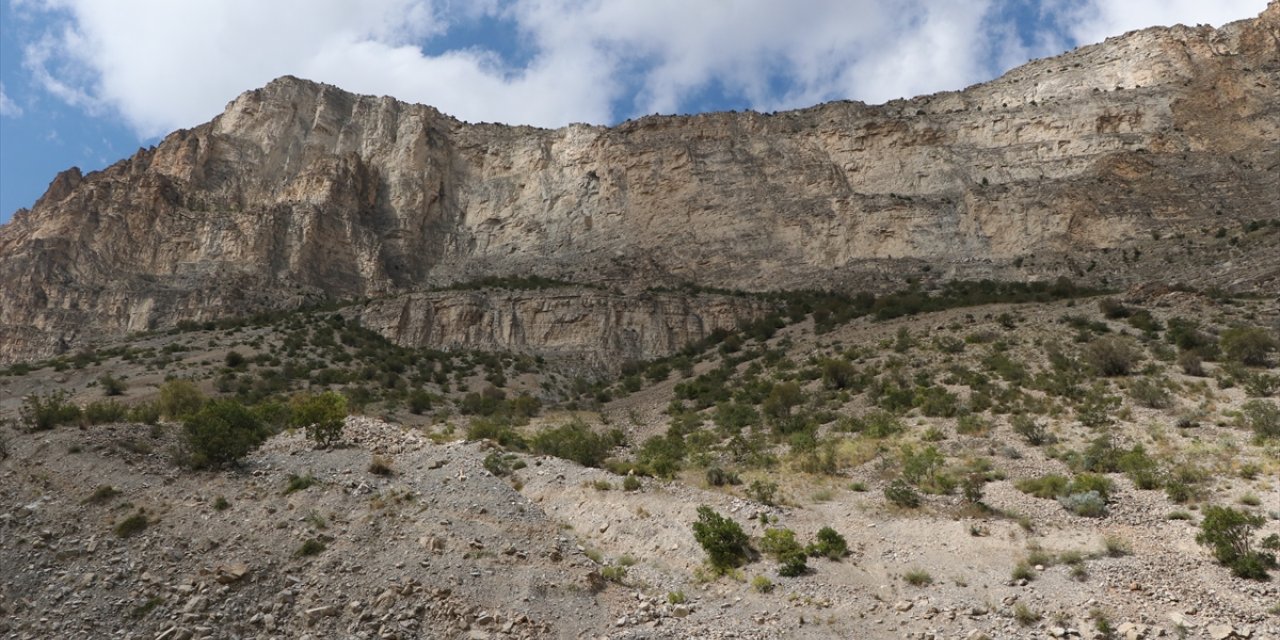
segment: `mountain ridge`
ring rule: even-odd
[[[874,106],[841,101],[777,114],[735,113],[645,117],[612,127],[576,124],[558,129],[464,123],[435,109],[287,77],[241,95],[209,123],[170,134],[161,143],[99,172],[63,171],[37,203],[0,228],[0,280],[16,293],[0,302],[0,361],[49,355],[104,336],[328,299],[382,297],[491,276],[530,274],[633,291],[679,283],[757,291],[811,287],[888,290],[914,279],[990,278],[1027,281],[1063,277],[1121,286],[1154,279],[1269,290],[1280,281],[1280,271],[1262,259],[1275,242],[1246,250],[1204,237],[1224,226],[1274,218],[1280,155],[1272,141],[1280,138],[1280,3],[1272,2],[1259,17],[1220,27],[1149,28],[1024,65],[987,84]],[[1163,264],[1139,254],[1173,256]]]

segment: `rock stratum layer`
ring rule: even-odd
[[[1195,243],[1208,229],[1276,218],[1280,172],[1280,3],[1272,2],[1260,16],[1216,29],[1179,27],[1142,30],[1017,68],[994,81],[966,89],[875,106],[843,101],[785,113],[721,113],[684,117],[648,117],[611,127],[576,125],[554,130],[461,122],[430,108],[287,77],[241,95],[210,123],[179,132],[98,173],[60,173],[41,200],[0,229],[0,362],[45,355],[100,337],[323,299],[394,296],[482,276],[532,274],[635,291],[682,282],[754,291],[803,287],[892,288],[927,265],[927,278],[1107,278],[1112,285],[1155,278],[1259,289],[1278,287],[1275,244],[1220,256]],[[432,344],[465,344],[469,339],[432,329]]]
[[[404,346],[428,345],[443,349],[514,351],[544,356],[591,371],[614,370],[622,362],[647,360],[669,355],[717,330],[733,330],[740,321],[756,318],[769,310],[765,303],[735,296],[652,293],[629,295],[593,290],[569,288],[548,291],[430,292],[383,298],[358,307],[356,315],[362,325]]]

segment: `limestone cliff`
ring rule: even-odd
[[[966,89],[873,106],[844,101],[786,113],[722,113],[685,117],[647,117],[611,128],[579,125],[553,130],[460,122],[433,109],[287,77],[237,97],[214,121],[169,137],[98,173],[67,171],[57,177],[41,200],[0,229],[0,361],[45,355],[92,338],[315,300],[395,295],[486,275],[534,274],[634,291],[679,282],[743,289],[895,287],[908,276],[1107,279],[1115,285],[1154,277],[1274,290],[1280,279],[1273,243],[1225,255],[1197,242],[1218,227],[1276,218],[1280,185],[1280,3],[1273,2],[1259,17],[1221,27],[1149,28],[1022,66],[991,82]]]
[[[622,362],[647,360],[671,354],[719,329],[733,330],[741,320],[750,320],[769,310],[765,303],[741,297],[663,293],[623,294],[573,288],[546,291],[432,292],[383,298],[359,307],[355,313],[361,324],[402,345],[454,349],[500,350],[536,354],[589,371],[615,370]]]

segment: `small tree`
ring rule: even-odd
[[[1195,537],[1198,543],[1211,547],[1218,562],[1227,567],[1238,577],[1261,580],[1268,579],[1268,570],[1277,567],[1274,555],[1252,549],[1252,532],[1265,522],[1264,516],[1251,514],[1228,507],[1210,506],[1205,509],[1200,533]]]
[[[292,418],[292,426],[305,428],[307,437],[322,447],[329,447],[341,438],[344,422],[348,412],[347,398],[331,390],[317,395],[305,393],[295,395],[291,400]]]
[[[749,538],[738,523],[717,513],[708,506],[701,506],[697,508],[698,520],[692,525],[695,539],[708,555],[709,564],[717,571],[722,573],[746,563],[750,556]]]

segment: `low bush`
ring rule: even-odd
[[[40,431],[52,429],[60,425],[78,423],[82,417],[82,412],[79,407],[69,401],[67,392],[59,390],[44,394],[34,394],[26,396],[20,410],[20,420],[30,431]]]
[[[897,506],[905,508],[915,508],[920,506],[921,502],[920,496],[916,489],[902,479],[897,479],[884,488],[883,492],[886,498],[889,502]]]
[[[1208,506],[1205,510],[1199,533],[1196,538],[1198,543],[1210,547],[1219,563],[1231,569],[1237,577],[1260,580],[1266,580],[1269,576],[1269,570],[1276,568],[1277,562],[1273,554],[1253,548],[1252,538],[1255,530],[1265,523],[1265,517],[1226,507]]]
[[[1236,327],[1223,331],[1220,337],[1220,347],[1227,358],[1249,366],[1267,366],[1270,354],[1280,349],[1280,341],[1269,331],[1260,327]]]
[[[718,466],[713,466],[708,468],[705,475],[708,486],[718,487],[728,485],[736,485],[741,484],[741,480],[737,474],[731,471],[727,471]]]
[[[904,581],[913,586],[920,587],[931,585],[934,581],[930,573],[922,569],[913,569],[906,572],[903,576]]]
[[[570,460],[587,467],[599,467],[607,457],[610,451],[620,443],[613,436],[599,434],[594,431],[581,420],[576,419],[568,423],[541,431],[531,440],[531,448],[538,453]]]
[[[1097,374],[1106,377],[1114,377],[1128,375],[1141,359],[1141,353],[1131,338],[1116,336],[1105,336],[1092,341],[1084,350],[1083,359]]]
[[[108,396],[122,396],[127,388],[127,383],[123,380],[109,373],[104,373],[99,377],[97,381],[104,394]]]
[[[709,563],[714,570],[722,573],[745,564],[751,553],[748,536],[738,523],[717,513],[709,507],[701,506],[697,508],[698,520],[692,525],[695,539],[707,554]]]
[[[189,380],[176,379],[165,382],[160,388],[157,407],[161,415],[172,420],[180,420],[199,411],[206,401],[204,394],[200,392],[194,383]]]
[[[1254,399],[1247,402],[1241,407],[1240,416],[1240,421],[1243,426],[1253,431],[1256,439],[1260,441],[1275,439],[1280,439],[1280,405],[1267,400]]]
[[[1059,502],[1068,511],[1078,516],[1098,518],[1107,516],[1106,500],[1096,491],[1085,491],[1087,492],[1072,493],[1059,498]]]
[[[849,553],[847,542],[845,538],[831,527],[823,527],[817,532],[815,541],[806,547],[807,554],[814,557],[826,557],[832,560],[839,560]]]
[[[248,409],[235,400],[217,400],[207,403],[183,422],[183,432],[186,462],[196,468],[218,468],[235,465],[262,442],[266,435],[258,418]]]
[[[117,536],[123,538],[131,537],[140,533],[148,527],[150,522],[144,512],[140,510],[117,524],[114,530]]]
[[[124,421],[129,416],[129,409],[121,403],[113,399],[94,401],[85,406],[83,413],[84,421],[92,425],[104,424]]]

